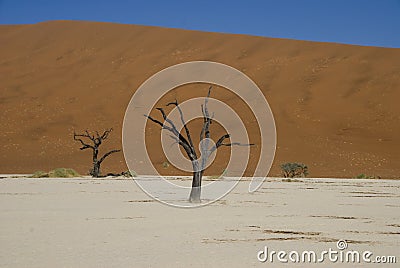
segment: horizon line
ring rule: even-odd
[[[318,43],[322,43],[343,45],[365,47],[379,48],[394,49],[400,49],[400,46],[391,46],[377,45],[358,43],[348,43],[336,41],[322,40],[312,40],[308,39],[294,38],[279,36],[269,36],[238,32],[213,31],[207,30],[188,28],[158,25],[140,24],[127,23],[115,21],[101,21],[78,19],[55,19],[53,20],[46,20],[29,23],[0,23],[0,27],[3,26],[12,26],[35,25],[44,23],[61,22],[78,22],[99,23],[136,26],[149,27],[168,29],[174,29],[178,30],[199,32],[208,33],[213,33],[229,35],[237,35],[253,37],[267,38],[287,40],[300,41]]]

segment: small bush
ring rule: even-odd
[[[34,178],[48,178],[49,176],[49,174],[43,171],[37,171],[29,177]]]
[[[73,169],[69,168],[66,168],[65,170],[67,174],[68,174],[73,177],[79,177],[81,176],[78,172]]]
[[[34,178],[67,178],[78,177],[81,175],[74,170],[69,168],[58,168],[48,172],[38,171],[34,173],[31,177]]]
[[[308,175],[308,168],[305,164],[299,163],[285,163],[281,165],[282,172],[284,177],[286,178],[305,177]]]
[[[69,168],[58,168],[49,172],[49,177],[54,178],[68,178],[77,177],[81,176],[74,170]]]
[[[162,166],[164,167],[162,168],[167,168],[171,165],[166,161],[164,162],[163,162]]]
[[[366,175],[364,174],[360,174],[355,177],[358,179],[365,179],[366,177]]]

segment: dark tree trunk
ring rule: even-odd
[[[201,183],[202,179],[203,171],[196,171],[194,172],[193,173],[192,188],[190,194],[189,201],[193,203],[200,203],[201,201]]]
[[[94,162],[93,165],[93,170],[92,168],[91,173],[92,177],[99,178],[101,174],[100,167],[100,163],[98,162]]]
[[[100,177],[100,163],[97,158],[98,156],[98,146],[95,142],[93,153],[93,169],[91,171],[91,175],[96,178]]]

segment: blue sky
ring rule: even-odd
[[[390,47],[400,48],[400,0],[268,0],[228,1],[224,0],[180,1],[171,0],[159,1],[152,0],[138,1],[72,0],[68,1],[46,0],[0,0],[0,24],[17,24],[34,23],[51,20],[82,20],[112,22],[158,26],[217,32],[235,33],[295,39]]]

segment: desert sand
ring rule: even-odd
[[[278,141],[276,155],[270,176],[280,175],[279,165],[285,162],[303,162],[309,166],[311,177],[354,177],[362,173],[388,178],[399,177],[400,119],[400,49],[395,49],[300,41],[259,37],[107,23],[67,21],[54,21],[30,25],[0,26],[0,152],[0,173],[32,173],[37,170],[48,170],[60,167],[71,167],[86,175],[91,165],[90,152],[82,152],[72,138],[72,131],[115,129],[104,149],[121,148],[121,130],[124,113],[129,100],[139,85],[155,73],[174,64],[197,60],[209,60],[227,64],[242,71],[258,84],[270,104],[276,120]],[[149,152],[155,165],[162,174],[185,175],[172,167],[163,168],[165,159],[158,144],[160,132],[158,126],[148,125]],[[222,89],[217,89],[214,96],[237,108],[243,118],[251,119],[251,116],[238,99]],[[112,156],[103,163],[103,172],[120,172],[127,169],[122,153]],[[208,171],[210,175],[220,174],[230,152],[226,149],[221,151]],[[191,97],[194,90],[176,90],[163,99],[162,105],[176,98],[181,101]],[[251,120],[247,121],[251,141],[257,142],[256,124]],[[256,147],[245,175],[250,176],[256,161]],[[223,132],[217,129],[212,138],[217,139]],[[199,126],[194,122],[192,126],[194,133],[199,132]],[[207,87],[196,85],[204,89],[203,96]]]
[[[0,267],[276,267],[279,263],[259,263],[256,254],[266,246],[271,250],[299,251],[312,250],[319,252],[331,248],[337,251],[336,242],[340,239],[346,239],[349,250],[372,251],[375,256],[394,255],[399,262],[400,182],[396,180],[312,179],[302,179],[290,182],[269,177],[260,190],[252,194],[247,193],[249,181],[243,181],[226,197],[208,206],[194,209],[175,208],[159,203],[148,196],[130,179],[22,179],[2,178],[0,182]],[[315,267],[343,267],[340,263],[333,264],[327,261],[322,264],[315,264]],[[379,265],[375,267],[395,267],[396,264]],[[300,264],[295,267],[310,267],[310,263]],[[357,267],[365,267],[365,262]]]

